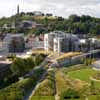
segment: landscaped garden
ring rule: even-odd
[[[60,100],[86,100],[84,99],[88,98],[88,100],[100,100],[98,99],[100,94],[99,95],[100,87],[100,82],[98,81],[91,80],[91,76],[92,77],[97,73],[99,72],[94,70],[89,66],[81,65],[76,65],[78,66],[73,66],[67,67],[60,69],[56,69],[55,74],[55,78],[53,77],[53,73],[52,71],[47,75],[46,79],[41,82],[39,86],[36,90],[34,94],[31,98],[30,100],[55,100],[55,99],[54,97],[60,98],[58,99]],[[54,80],[55,79],[55,87],[54,87],[53,83],[54,85]],[[56,93],[55,91],[56,88]]]
[[[44,72],[45,70],[41,68],[35,68],[34,71],[34,75],[33,75],[29,78],[22,79],[19,81],[15,83],[14,83],[9,86],[5,88],[0,90],[0,100],[23,100],[23,99],[27,94],[27,93],[31,91],[32,88],[36,85],[38,80],[39,80],[41,76]]]
[[[28,79],[25,79],[13,84],[10,86],[4,89],[0,90],[0,100],[23,100],[23,98],[27,93],[36,83],[36,81],[35,80],[31,78],[26,78]]]
[[[23,100],[24,98],[31,89],[36,86],[36,83],[38,86],[30,98],[30,100],[55,100],[55,98],[59,98],[59,100],[86,100],[84,99],[88,98],[88,100],[100,100],[97,98],[100,98],[100,87],[99,74],[100,72],[96,70],[93,70],[91,66],[87,66],[82,64],[81,65],[69,66],[58,69],[57,68],[48,70],[46,75],[40,83],[38,85],[37,83],[43,73],[47,71],[42,67],[34,67],[34,75],[33,75],[29,78],[26,77],[26,78],[14,83],[11,85],[5,88],[0,90],[0,100]],[[31,59],[29,59],[28,62],[31,62]],[[15,63],[16,65],[19,63]],[[32,64],[34,63],[30,63],[30,65]],[[35,56],[34,54],[33,56]]]
[[[30,99],[33,100],[55,100],[55,97],[53,96],[34,96]]]
[[[76,79],[81,79],[79,80],[90,82],[91,81],[90,78],[92,76],[96,73],[98,72],[92,69],[88,68],[87,69],[83,69],[74,71],[68,72],[68,76],[71,78]]]
[[[39,86],[36,90],[35,92],[30,99],[31,100],[56,100],[54,99],[55,91],[55,84],[54,75],[54,71],[49,71],[48,74],[45,79],[41,82]]]
[[[96,80],[95,76],[96,77],[99,75],[96,73],[99,73],[99,71],[93,70],[92,67],[88,66],[81,65],[80,67],[80,65],[76,67],[78,68],[73,68],[77,66],[71,66],[70,68],[63,68],[63,70],[61,70],[67,78],[71,80],[72,86],[72,91],[70,91],[70,92],[66,90],[67,91],[64,91],[62,95],[63,96],[63,99],[66,100],[68,99],[65,99],[64,98],[69,98],[68,100],[70,100],[71,100],[72,97],[72,100],[83,100],[86,98],[88,98],[88,100],[100,100],[98,99],[100,96],[99,97],[100,93],[100,81]],[[82,87],[79,89],[77,88]],[[78,99],[75,99],[76,98]]]

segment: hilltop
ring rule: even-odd
[[[52,14],[46,14],[40,13],[40,15],[34,15],[34,13],[25,13],[23,12],[18,15],[15,15],[8,18],[1,18],[0,21],[1,33],[2,33],[6,32],[11,33],[21,32],[27,34],[34,34],[38,35],[43,33],[43,34],[48,32],[57,30],[64,31],[69,33],[78,34],[86,34],[90,33],[92,35],[99,35],[100,29],[100,18],[97,18],[86,15],[79,16],[77,15],[72,15],[68,17],[70,18],[65,18],[57,16],[53,16]],[[29,29],[19,28],[21,27],[15,28],[8,28],[10,29],[6,28],[7,29],[3,28],[5,24],[9,26],[11,26],[15,24],[15,26],[20,25],[23,21],[27,21],[34,22],[38,24],[41,24],[42,27],[37,27],[33,28],[33,27]]]

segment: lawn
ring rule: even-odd
[[[100,100],[100,96],[98,95],[94,96],[92,96],[88,97],[88,100]]]
[[[53,96],[34,96],[30,99],[33,100],[55,100],[55,97]]]
[[[68,72],[68,76],[73,79],[79,79],[83,81],[90,82],[90,77],[91,77],[96,73],[98,72],[92,69],[88,68],[89,69],[83,69],[75,71]]]
[[[98,95],[94,96],[90,96],[86,98],[89,98],[87,100],[100,100],[100,96]],[[86,99],[79,98],[81,99],[67,99],[70,100],[84,100]],[[66,99],[65,98],[65,100],[66,100]]]
[[[42,49],[35,49],[37,50],[33,50],[32,53],[35,54],[40,54],[49,55],[53,53],[52,51],[46,51]]]
[[[55,74],[54,71],[50,70],[49,72],[48,70],[48,73],[44,80],[40,83],[39,87],[36,89],[35,93],[31,96],[30,100],[54,100],[55,90],[55,77],[54,79]]]
[[[72,57],[82,54],[79,52],[68,52],[70,53],[65,53],[60,56],[57,58],[56,59],[56,60],[60,60],[66,58]]]
[[[100,82],[94,81],[95,88],[100,88]]]
[[[62,74],[61,71],[57,71],[55,76],[56,80],[56,90],[59,95],[60,95],[62,91],[66,90],[68,88],[68,84],[67,86],[65,78]]]

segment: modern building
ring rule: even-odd
[[[3,45],[2,45],[6,52],[12,52],[10,53],[15,52],[13,53],[18,52],[23,52],[25,48],[24,35],[25,34],[19,34],[21,33],[17,34],[7,34],[3,40]]]
[[[70,33],[66,33],[59,31],[53,31],[55,32],[51,32],[49,33],[44,35],[44,48],[46,51],[51,50],[55,52],[59,52],[58,53],[62,52],[77,51],[81,51],[86,52],[90,50],[97,49],[95,48],[100,48],[100,41],[99,41],[96,39],[92,38],[84,39],[80,38],[76,35]]]
[[[67,52],[73,50],[74,50],[74,51],[78,49],[77,44],[79,41],[77,40],[79,40],[77,36],[72,34],[65,33],[60,31],[54,31],[56,32],[52,32],[48,34],[45,34],[44,39],[44,49],[47,50],[53,50],[55,52]],[[72,45],[74,46],[71,46]]]

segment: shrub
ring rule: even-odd
[[[31,70],[36,66],[40,65],[43,60],[44,60],[45,56],[43,55],[35,55],[37,56],[32,56],[26,59],[17,58],[15,59],[14,60],[11,66],[11,71],[16,75],[22,76]]]
[[[54,96],[55,92],[55,85],[54,76],[54,72],[53,71],[49,71],[46,77],[46,79],[41,82],[37,90],[36,90],[34,95],[32,96]],[[52,79],[51,77],[52,75]]]
[[[73,89],[69,88],[69,89],[63,92],[62,92],[61,96],[61,100],[74,98],[77,99],[75,98],[80,98],[80,96],[78,92]]]

